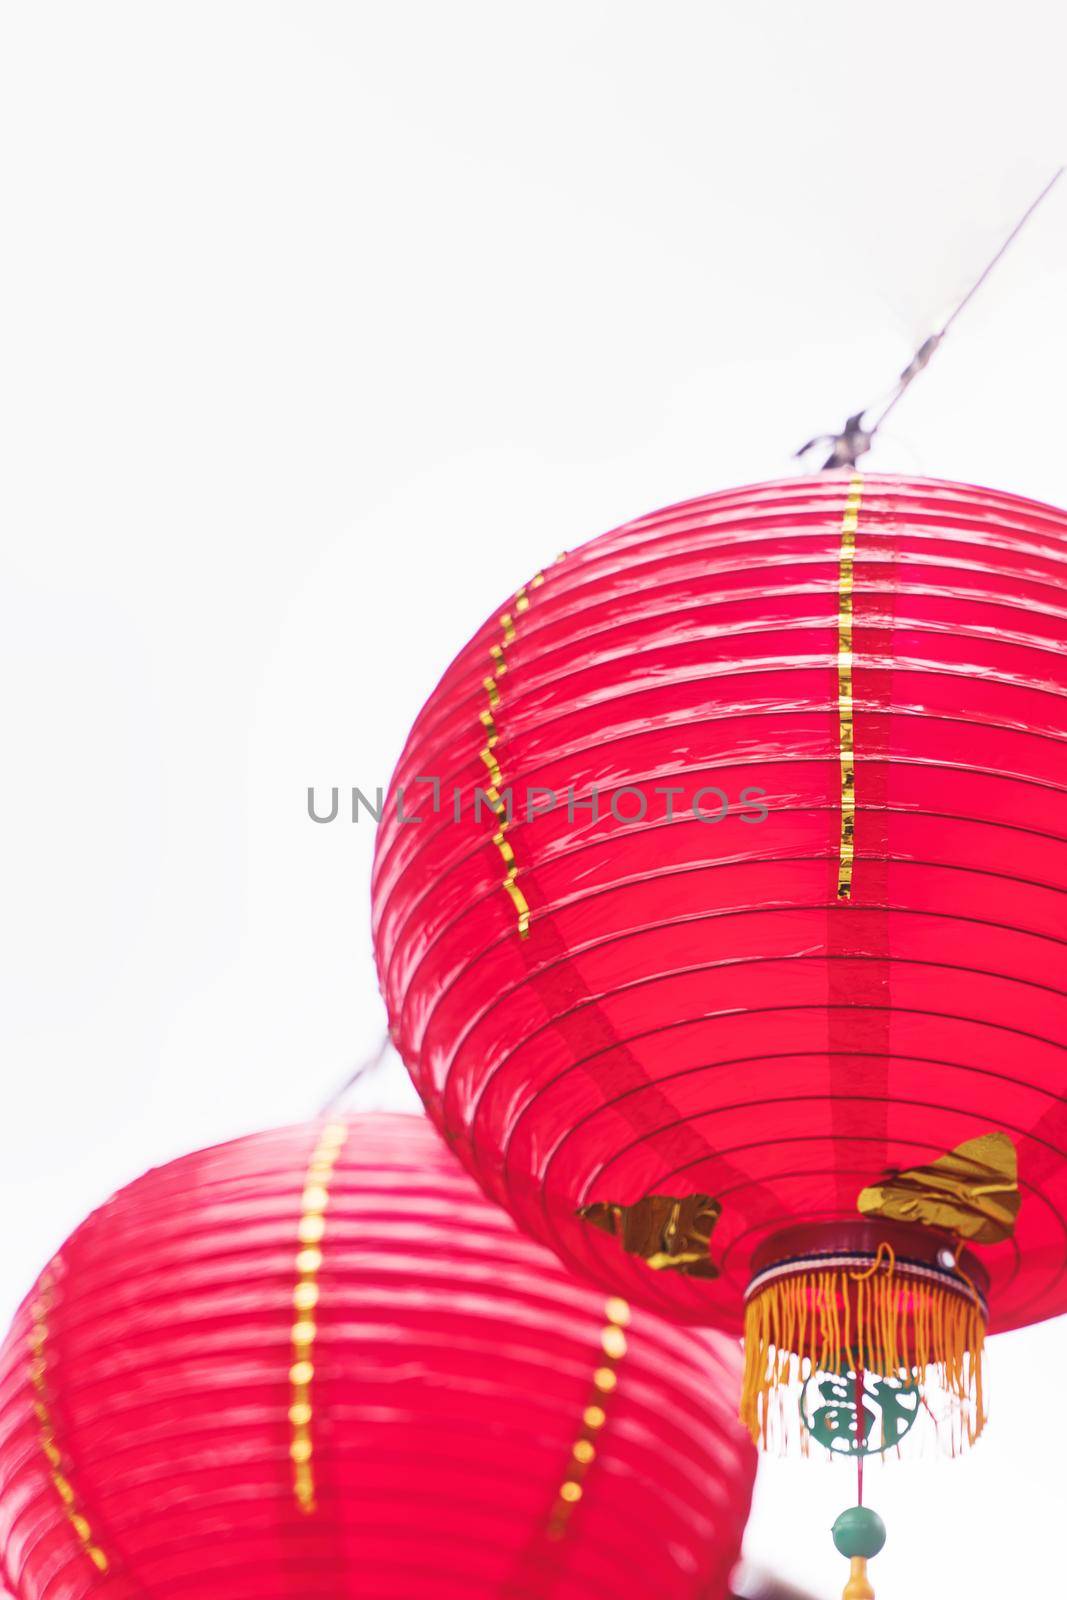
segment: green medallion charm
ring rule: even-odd
[[[814,1375],[804,1383],[799,1403],[801,1421],[813,1439],[833,1454],[860,1457],[881,1453],[894,1448],[913,1426],[918,1415],[921,1397],[917,1385],[864,1373],[859,1379],[851,1373]]]

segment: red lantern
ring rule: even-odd
[[[422,1118],[378,1114],[255,1135],[151,1170],[90,1217],[63,1247],[20,1311],[0,1359],[0,1548],[4,1573],[20,1600],[196,1596],[196,1600],[461,1600],[477,1597],[722,1597],[738,1550],[752,1487],[755,1454],[731,1418],[741,1363],[731,1340],[679,1330],[577,1284],[485,1201]]]
[[[395,1037],[431,1114],[489,1193],[579,1272],[675,1319],[747,1332],[746,1420],[757,1434],[775,1424],[774,1387],[818,1368],[862,1385],[864,1373],[906,1387],[935,1370],[953,1402],[956,1445],[980,1429],[982,1335],[1067,1311],[1067,599],[1067,517],[1052,508],[1001,493],[933,481],[834,475],[730,491],[664,510],[595,540],[536,576],[461,651],[418,718],[399,764],[375,860],[375,927],[380,974]]]

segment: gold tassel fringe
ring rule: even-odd
[[[745,1366],[740,1415],[756,1443],[766,1448],[787,1445],[792,1432],[784,1403],[786,1390],[819,1372],[837,1373],[859,1365],[869,1374],[923,1384],[935,1382],[951,1403],[951,1451],[955,1455],[978,1438],[986,1421],[982,1378],[985,1319],[979,1301],[940,1285],[892,1272],[858,1278],[844,1268],[801,1272],[769,1282],[748,1301],[745,1318]]]

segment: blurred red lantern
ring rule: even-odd
[[[379,837],[374,886],[377,957],[395,1038],[431,1114],[490,1194],[586,1277],[680,1320],[747,1332],[746,1419],[757,1434],[775,1423],[774,1387],[818,1368],[840,1378],[873,1375],[906,1387],[936,1372],[952,1400],[955,1445],[981,1428],[981,1349],[986,1323],[999,1330],[1067,1311],[1067,1001],[1064,982],[1067,914],[1067,517],[1012,495],[934,481],[833,475],[729,491],[668,509],[595,540],[537,576],[461,652],[418,717],[399,764]],[[846,1451],[896,1443],[904,1424],[883,1392],[883,1431],[874,1442],[843,1391],[802,1415]]]
[[[741,1358],[730,1340],[675,1329],[577,1284],[485,1201],[422,1118],[375,1114],[257,1135],[180,1159],[137,1180],[90,1217],[63,1247],[22,1308],[0,1358],[0,1545],[4,1574],[20,1600],[79,1600],[88,1596],[195,1596],[200,1600],[401,1600],[488,1597],[722,1597],[736,1557],[751,1495],[755,1454],[732,1419]]]

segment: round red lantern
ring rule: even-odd
[[[951,1403],[946,1433],[957,1448],[980,1430],[983,1334],[1067,1311],[1067,516],[1019,497],[939,481],[834,475],[728,491],[667,509],[594,540],[528,582],[461,652],[418,717],[401,759],[380,831],[374,883],[376,951],[394,1036],[432,1116],[485,1189],[578,1272],[678,1320],[746,1332],[745,1418],[758,1436],[798,1415],[773,1401],[776,1387],[823,1371],[831,1386],[799,1412],[845,1454],[870,1448],[875,1407],[855,1398],[869,1379],[882,1383],[880,1449],[898,1443],[915,1387],[936,1374]]]
[[[0,1358],[0,1549],[4,1576],[20,1600],[192,1596],[200,1600],[388,1600],[618,1596],[723,1597],[740,1542],[754,1477],[754,1452],[733,1418],[741,1361],[731,1340],[683,1331],[578,1284],[481,1196],[423,1118],[379,1113],[260,1134],[180,1159],[137,1180],[86,1221],[59,1252],[20,1312]]]

